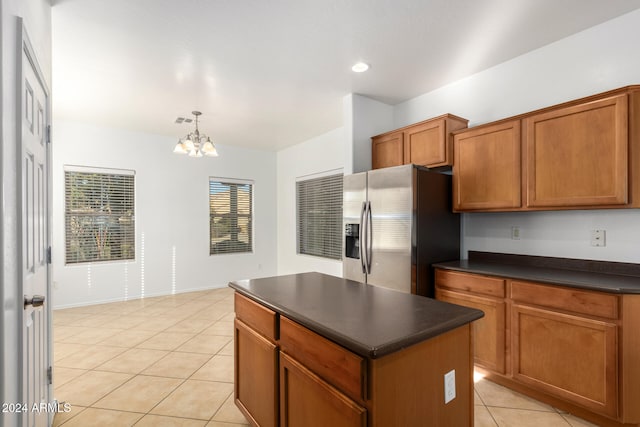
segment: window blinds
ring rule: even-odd
[[[253,232],[252,215],[253,185],[247,181],[227,180],[223,181],[215,178],[210,178],[209,185],[210,231],[210,255],[253,252]]]
[[[296,182],[297,206],[297,245],[298,253],[323,257],[338,260],[342,258],[342,213],[343,191],[343,174],[336,174]]]
[[[105,173],[90,171],[65,170],[65,263],[70,264],[77,263],[135,259],[135,209],[134,174],[132,170],[125,173]]]

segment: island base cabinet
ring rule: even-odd
[[[236,318],[234,323],[235,327],[235,402],[239,409],[254,425],[262,427],[278,427],[278,350],[277,346]]]
[[[473,427],[474,420],[473,355],[472,356],[473,325],[467,324],[387,356],[372,360],[370,369],[371,377],[371,398],[368,402],[370,422],[368,427],[388,427],[392,426],[413,427]],[[445,375],[452,372],[455,377],[455,398],[449,400],[445,398]]]
[[[366,409],[357,404],[342,393],[286,354],[280,353],[280,380],[281,384],[280,395],[281,427],[367,427]]]
[[[612,323],[513,304],[512,313],[512,321],[514,333],[514,348],[513,377],[523,383],[532,385],[540,390],[612,417],[617,417],[617,381],[618,377],[617,364],[617,326]]]

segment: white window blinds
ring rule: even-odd
[[[339,260],[342,256],[342,213],[343,191],[343,174],[335,174],[296,182],[297,206],[297,245],[298,253]]]
[[[210,232],[210,255],[253,252],[253,230],[252,215],[253,193],[253,184],[249,181],[244,181],[214,178],[209,179]]]
[[[88,170],[82,171],[65,168],[65,260],[66,264],[121,260],[133,260],[135,256],[135,212],[134,171],[127,171],[112,173],[106,173]]]

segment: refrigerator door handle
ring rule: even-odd
[[[366,249],[367,255],[366,259],[367,267],[367,274],[371,274],[371,269],[372,247],[372,236],[373,232],[372,221],[371,202],[367,200],[367,229],[366,233],[367,239],[366,237],[367,251]]]
[[[365,219],[366,205],[367,202],[363,202],[360,215],[360,229],[361,227],[360,234],[360,259],[361,263],[362,273],[366,274],[366,247],[365,238],[366,234],[365,229],[365,222],[364,224]]]

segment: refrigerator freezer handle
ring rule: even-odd
[[[373,232],[372,221],[371,202],[369,200],[367,203],[366,223],[367,221],[366,240],[366,247],[367,245],[366,252],[367,253],[366,260],[366,270],[367,274],[371,274],[372,242],[372,237]]]
[[[360,234],[359,232],[360,240],[360,258],[362,270],[362,273],[366,274],[366,249],[365,238],[366,234],[365,225],[364,220],[365,222],[366,203],[368,203],[363,201],[360,216]]]

